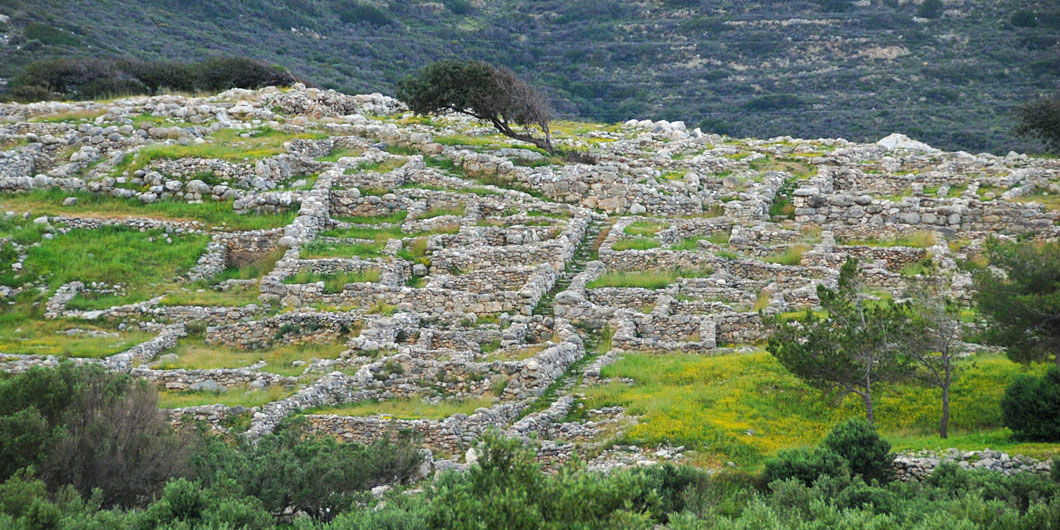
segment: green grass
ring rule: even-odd
[[[396,419],[419,419],[440,420],[458,414],[471,415],[477,408],[488,408],[494,404],[494,400],[490,398],[476,398],[457,401],[444,400],[436,404],[429,403],[419,398],[414,398],[374,401],[369,401],[333,407],[323,407],[306,410],[305,414],[317,414],[347,416],[370,416],[379,415]]]
[[[623,232],[628,235],[637,236],[651,237],[657,234],[660,230],[664,229],[668,225],[649,221],[636,221],[623,228]]]
[[[442,207],[432,207],[425,212],[416,217],[418,219],[429,219],[444,216],[463,216],[466,208],[463,204],[458,206]]]
[[[719,232],[708,236],[695,236],[686,238],[670,247],[671,250],[687,251],[696,250],[698,247],[698,241],[705,240],[716,245],[723,246],[727,246],[730,236],[729,232]]]
[[[171,409],[216,404],[232,407],[236,406],[249,407],[261,406],[271,402],[281,400],[294,392],[281,386],[274,386],[264,390],[249,390],[245,388],[230,388],[226,392],[188,391],[178,392],[161,390],[158,394],[159,409]]]
[[[851,395],[832,408],[830,398],[800,382],[766,352],[747,355],[736,354],[713,357],[684,354],[653,355],[629,354],[604,370],[603,377],[632,378],[633,386],[618,382],[584,388],[587,407],[624,406],[629,414],[639,416],[639,422],[625,433],[624,442],[653,445],[667,442],[700,451],[699,464],[712,465],[733,461],[744,467],[756,467],[779,449],[817,444],[834,424],[846,418],[864,416],[860,399]],[[952,389],[951,441],[934,437],[940,405],[939,390],[912,384],[880,385],[875,396],[876,418],[884,436],[895,441],[897,449],[915,449],[960,446],[1009,450],[1037,455],[1060,452],[1060,445],[1017,444],[998,437],[1001,421],[999,402],[1009,381],[1018,373],[1044,373],[1045,365],[1024,368],[1000,356],[980,355],[960,363],[961,372]],[[986,435],[986,446],[977,446],[976,437]]]
[[[647,250],[657,248],[661,245],[657,240],[641,237],[634,238],[624,238],[617,241],[612,245],[612,250],[616,251],[637,250]]]
[[[906,264],[899,272],[904,276],[911,277],[931,274],[935,269],[934,261],[929,257],[917,262]]]
[[[457,165],[450,159],[442,157],[430,156],[425,156],[424,161],[427,167],[443,170],[443,171],[460,175],[464,175],[464,171],[462,167]]]
[[[55,189],[0,195],[0,208],[20,212],[29,211],[36,215],[74,215],[107,218],[142,217],[181,221],[199,221],[211,227],[224,227],[231,230],[258,230],[276,228],[290,224],[297,214],[294,210],[278,214],[238,214],[232,208],[232,201],[205,201],[199,205],[174,200],[160,201],[145,205],[134,199],[125,199],[82,192],[67,192]],[[72,206],[62,206],[62,201],[67,197],[76,197],[79,204]]]
[[[283,143],[295,139],[324,139],[328,135],[321,133],[301,133],[295,134],[285,133],[269,128],[265,128],[251,132],[249,137],[240,137],[241,131],[230,129],[222,129],[211,135],[206,143],[189,145],[168,145],[156,144],[143,147],[132,157],[116,166],[114,172],[116,176],[126,173],[131,174],[137,170],[147,168],[154,160],[165,159],[172,160],[186,158],[218,159],[233,162],[243,161],[249,159],[260,159],[284,153]]]
[[[988,201],[993,200],[1000,196],[1004,190],[998,187],[990,185],[981,185],[977,190],[977,195],[980,201]],[[986,197],[986,195],[992,193],[996,196],[992,199]]]
[[[909,235],[887,239],[848,240],[843,242],[844,245],[860,245],[880,247],[895,247],[899,246],[917,248],[928,248],[935,245],[937,241],[933,233],[928,231],[919,231]]]
[[[509,138],[499,134],[493,134],[488,136],[475,136],[459,135],[435,136],[434,141],[442,145],[468,147],[477,152],[495,150],[506,148],[519,149],[534,151],[546,156],[552,156],[548,152],[531,144],[525,143],[514,143]]]
[[[325,231],[320,235],[331,237],[380,240],[384,241],[388,239],[401,239],[408,236],[409,234],[404,233],[399,225],[390,225],[386,226],[374,226],[370,227],[360,226],[355,226],[348,228],[337,228]]]
[[[387,239],[381,239],[368,243],[327,243],[317,240],[312,241],[300,249],[300,257],[304,259],[323,258],[348,258],[353,257],[370,258],[381,257]]]
[[[259,290],[257,285],[234,287],[224,291],[215,290],[206,285],[196,284],[185,288],[175,289],[167,294],[159,305],[164,306],[244,306],[258,303]]]
[[[403,222],[406,219],[408,212],[403,210],[401,211],[396,211],[392,213],[373,216],[365,216],[339,217],[334,219],[353,224],[395,224]]]
[[[1054,211],[1060,210],[1060,194],[1050,193],[1046,190],[1040,189],[1036,189],[1034,193],[1022,196],[1015,199],[1016,202],[1034,202],[1041,203],[1047,210]]]
[[[114,330],[90,323],[63,319],[48,320],[21,318],[10,318],[16,316],[8,313],[0,323],[0,352],[11,354],[54,355],[64,357],[102,358],[119,353],[154,337],[152,334],[140,331],[132,327],[128,330],[119,332],[117,337],[94,337],[78,334],[69,335],[64,332],[76,328],[84,330],[113,332]]]
[[[805,245],[794,245],[780,253],[767,256],[762,260],[766,262],[791,266],[802,264],[801,263],[803,253],[812,247]]]
[[[285,344],[256,350],[241,350],[222,345],[205,343],[201,336],[190,336],[181,339],[171,353],[178,355],[177,359],[160,363],[156,368],[161,369],[213,369],[246,367],[260,361],[266,361],[265,371],[287,376],[297,376],[302,374],[306,366],[293,366],[292,363],[299,360],[308,362],[312,359],[334,359],[339,357],[346,347],[343,341],[323,343]]]
[[[965,183],[964,185],[955,185],[950,187],[947,193],[947,197],[952,198],[960,197],[968,187]]]
[[[636,287],[650,289],[658,289],[663,288],[673,283],[679,278],[705,277],[713,273],[709,270],[671,270],[669,271],[643,271],[621,272],[609,272],[593,280],[586,285],[587,288],[622,287]]]
[[[322,275],[303,271],[290,276],[284,279],[283,283],[288,284],[299,284],[312,283],[324,281],[324,294],[336,294],[342,291],[343,287],[347,284],[352,283],[370,283],[379,281],[380,271],[377,269],[368,269],[364,271],[348,272],[331,275]]]
[[[272,270],[277,262],[281,259],[285,253],[285,249],[278,247],[275,249],[253,257],[241,263],[231,265],[221,272],[216,280],[219,281],[234,279],[246,280],[251,279],[259,279]]]
[[[407,162],[407,160],[398,158],[390,158],[377,162],[364,162],[358,165],[352,172],[369,172],[384,173],[395,170],[404,166]],[[347,174],[352,171],[347,170]]]
[[[347,157],[353,157],[360,156],[364,150],[356,149],[341,148],[332,151],[332,152],[325,156],[316,158],[317,161],[322,162],[337,162],[340,158]]]
[[[95,230],[73,230],[55,237],[29,249],[24,264],[27,276],[45,277],[49,286],[53,288],[73,280],[127,285],[129,293],[126,297],[92,300],[79,295],[71,305],[81,309],[97,309],[119,303],[123,300],[144,299],[159,291],[159,284],[171,282],[180,274],[194,266],[209,240],[206,234],[171,235],[173,244],[164,243],[165,233],[160,231],[141,232],[123,227],[106,227]]]
[[[415,263],[420,263],[426,265],[430,263],[426,257],[428,240],[424,237],[420,237],[409,241],[405,241],[403,247],[397,253],[398,257],[407,261]]]

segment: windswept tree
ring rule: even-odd
[[[555,152],[549,126],[551,110],[543,95],[534,88],[522,81],[510,69],[496,67],[480,61],[445,60],[428,65],[416,76],[406,78],[398,83],[397,98],[418,114],[432,114],[449,111],[459,112],[492,124],[501,133],[511,138],[530,143],[551,153]]]
[[[1048,150],[1054,153],[1060,153],[1060,96],[1050,98],[1045,98],[1026,103],[1016,108],[1015,113],[1018,123],[1016,129],[1016,133],[1022,136],[1036,138],[1042,141]]]
[[[856,394],[863,400],[867,420],[874,424],[873,391],[877,385],[905,376],[909,370],[908,364],[901,354],[911,331],[909,310],[906,305],[868,299],[863,292],[857,260],[848,259],[841,269],[836,291],[819,284],[817,291],[824,316],[807,310],[803,318],[787,321],[775,318],[769,322],[774,329],[766,349],[790,371],[808,384],[823,389]]]
[[[1006,347],[1008,356],[1014,361],[1025,363],[1048,360],[1051,356],[1060,368],[1060,243],[1015,242],[1009,243],[992,240],[987,243],[986,252],[991,268],[980,271],[974,276],[976,294],[974,298],[979,312],[989,321],[984,337],[988,342]]]

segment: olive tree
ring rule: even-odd
[[[491,124],[501,133],[511,138],[530,143],[551,153],[555,153],[549,126],[551,110],[543,95],[534,88],[521,80],[510,69],[496,67],[481,61],[444,60],[427,65],[418,75],[408,77],[398,83],[397,98],[418,114],[432,114],[450,111],[462,113]]]

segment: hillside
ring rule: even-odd
[[[742,136],[842,137],[855,141],[873,141],[897,131],[946,149],[997,153],[1034,150],[1038,146],[1013,137],[1010,110],[1016,103],[1060,90],[1060,10],[1049,0],[948,0],[938,18],[917,18],[917,4],[901,1],[744,1],[700,2],[692,0],[635,1],[603,0],[376,2],[361,4],[328,0],[219,2],[212,0],[164,1],[8,0],[0,9],[8,19],[0,25],[0,77],[11,76],[31,60],[71,54],[191,60],[219,53],[250,56],[283,65],[312,82],[351,93],[374,92],[392,94],[395,81],[430,61],[452,56],[482,59],[511,67],[546,89],[559,115],[614,123],[632,118],[682,120],[707,131]]]
[[[836,409],[759,349],[769,332],[762,317],[817,306],[816,284],[833,285],[845,257],[861,259],[874,297],[895,298],[927,277],[948,277],[952,297],[968,298],[971,274],[989,236],[1054,238],[1060,218],[1060,161],[1013,154],[1005,157],[945,152],[896,136],[878,144],[823,140],[721,138],[667,122],[631,121],[618,126],[558,121],[553,128],[560,147],[592,153],[597,165],[573,164],[510,140],[462,116],[414,117],[391,98],[298,88],[230,91],[210,97],[158,96],[97,102],[0,105],[0,199],[4,220],[0,370],[17,372],[67,356],[150,380],[175,422],[197,417],[218,430],[262,437],[291,416],[306,416],[314,430],[352,440],[372,440],[399,424],[421,430],[438,458],[461,460],[464,447],[492,427],[538,438],[540,453],[562,461],[581,453],[599,467],[629,464],[661,446],[683,446],[662,458],[754,468],[780,448],[816,443],[833,422],[859,413],[853,397]],[[989,351],[969,359],[954,394],[953,440],[933,439],[934,391],[913,382],[880,389],[880,427],[902,449],[1007,448],[1037,457],[1056,452],[1056,446],[1012,443],[1002,427],[998,403],[1007,382],[1025,369]],[[636,444],[635,454],[600,451],[616,441]],[[777,391],[752,399],[760,384]]]
[[[942,151],[898,134],[870,144],[841,139],[735,138],[700,132],[679,122],[632,120],[618,124],[554,121],[556,146],[594,163],[582,165],[508,138],[462,115],[414,116],[397,100],[376,94],[354,96],[297,85],[196,96],[178,95],[0,105],[0,424],[0,528],[113,528],[219,528],[566,528],[714,528],[774,527],[993,528],[1002,520],[1017,528],[1053,528],[1060,517],[1059,443],[1018,440],[1002,412],[1002,398],[1020,377],[1046,374],[1049,363],[1016,364],[997,347],[978,343],[986,312],[965,304],[957,316],[949,438],[939,438],[940,390],[913,376],[873,383],[876,427],[846,421],[866,415],[862,399],[823,392],[762,347],[774,333],[769,317],[808,324],[808,313],[833,308],[819,289],[840,286],[848,257],[860,262],[861,298],[875,305],[936,284],[940,296],[967,303],[976,287],[972,274],[995,262],[988,240],[1052,242],[1060,235],[1060,160],[1013,153],[1002,156]],[[855,436],[840,444],[855,451],[787,452],[828,442],[838,425],[860,425],[875,443]],[[870,458],[879,478],[854,469]]]

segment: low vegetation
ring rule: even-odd
[[[179,221],[198,221],[208,226],[236,230],[258,230],[282,227],[290,223],[296,215],[295,211],[273,214],[239,214],[233,210],[231,201],[206,201],[196,204],[180,201],[160,201],[149,204],[142,204],[134,199],[125,199],[84,192],[69,192],[53,189],[45,191],[36,190],[31,192],[15,194],[6,194],[0,197],[0,208],[20,212],[30,212],[36,215],[72,215],[107,218],[114,217],[143,217]],[[74,197],[78,199],[77,205],[65,206],[61,204],[66,197]]]
[[[379,415],[390,418],[410,420],[419,419],[440,420],[456,414],[470,415],[478,408],[488,408],[494,404],[494,400],[490,398],[474,398],[456,401],[452,400],[443,400],[436,403],[429,402],[420,397],[364,402],[354,404],[331,407],[321,407],[308,410],[306,414],[319,414],[345,416],[374,416]]]
[[[373,283],[379,281],[380,269],[367,269],[362,271],[356,271],[331,274],[320,274],[303,271],[290,276],[284,279],[284,283],[289,284],[301,284],[323,282],[324,286],[323,292],[326,294],[335,294],[341,292],[347,284],[356,283]]]
[[[640,420],[625,433],[620,443],[684,445],[697,450],[699,464],[716,465],[729,461],[754,469],[780,449],[813,445],[821,441],[830,426],[843,419],[864,415],[861,398],[848,394],[833,408],[831,397],[802,382],[766,352],[708,357],[689,354],[628,354],[602,372],[605,378],[630,378],[632,386],[617,382],[585,388],[587,407],[621,406]],[[959,362],[961,375],[953,384],[951,438],[943,440],[937,436],[938,389],[911,382],[881,386],[875,394],[876,422],[884,437],[898,448],[912,450],[960,447],[982,449],[984,439],[990,448],[1039,457],[1060,454],[1060,446],[1028,444],[1009,440],[999,406],[1007,384],[1022,373],[1044,374],[1045,367],[1037,364],[1027,369],[1000,356],[981,355]]]
[[[635,287],[651,289],[661,289],[675,282],[680,278],[691,278],[708,276],[713,272],[709,270],[671,270],[669,271],[653,271],[609,272],[587,283],[586,288],[623,287]]]
[[[307,364],[314,359],[337,359],[346,347],[343,341],[275,344],[265,348],[253,350],[242,350],[219,344],[209,344],[204,341],[202,336],[190,336],[180,340],[175,348],[170,352],[176,355],[175,359],[162,361],[153,367],[157,369],[209,369],[246,367],[259,362],[265,361],[264,371],[287,376],[297,376],[302,374]],[[295,361],[301,361],[303,365],[294,365]]]

